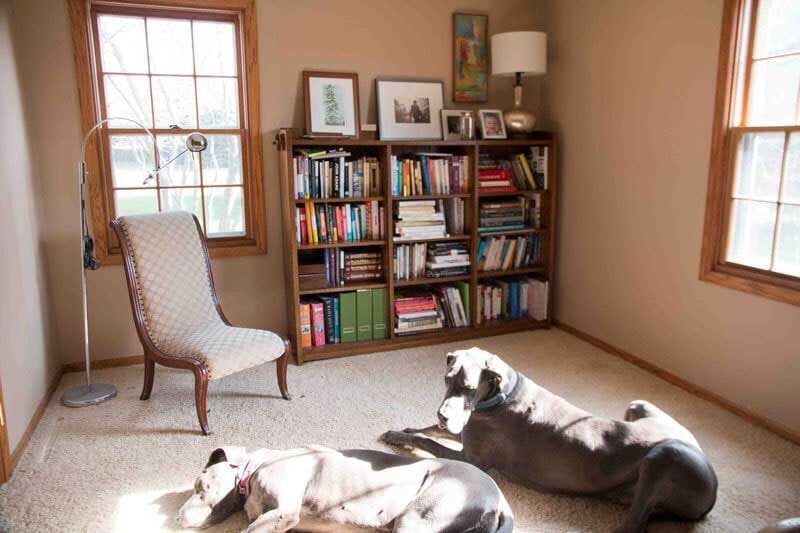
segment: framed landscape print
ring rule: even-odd
[[[489,62],[487,33],[488,29],[488,15],[465,13],[453,13],[453,44],[454,59],[453,84],[453,102],[487,102],[488,96]]]
[[[358,86],[358,76],[354,73],[343,73],[303,71],[305,106],[305,131],[308,136],[343,136],[358,137],[360,133]]]
[[[376,80],[376,88],[379,134],[381,140],[440,140],[442,136],[440,114],[443,107],[443,83],[438,81],[388,80]]]

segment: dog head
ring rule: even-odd
[[[447,371],[445,377],[446,393],[438,412],[439,423],[440,427],[453,434],[460,434],[467,423],[473,410],[479,402],[497,393],[510,368],[496,356],[479,348],[474,347],[466,350],[457,350],[447,354]]]
[[[238,493],[237,478],[239,467],[244,461],[246,457],[245,447],[227,447],[215,449],[211,454],[205,467],[195,482],[193,494],[178,512],[177,520],[183,528],[203,528],[220,522],[244,506]]]

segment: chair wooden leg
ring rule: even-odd
[[[207,418],[207,410],[206,403],[208,387],[208,370],[203,366],[197,366],[194,368],[195,380],[195,399],[198,418],[203,435],[211,435],[209,428]]]
[[[140,400],[148,400],[152,391],[154,381],[155,365],[155,361],[146,354],[144,355],[144,382],[142,391],[140,396]]]
[[[291,353],[291,345],[288,340],[284,340],[285,346],[285,350],[282,356],[279,357],[276,362],[276,368],[278,384],[282,397],[287,400],[292,400],[291,395],[288,390],[287,381],[287,372],[289,357]]]

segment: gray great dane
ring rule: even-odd
[[[502,493],[491,477],[474,466],[458,461],[412,458],[371,450],[334,450],[316,445],[284,451],[260,449],[248,454],[242,447],[218,448],[212,452],[204,469],[195,482],[194,492],[178,513],[177,521],[185,528],[202,528],[218,523],[243,507],[251,523],[246,533],[284,532],[290,530],[321,532],[389,531],[399,533],[461,533],[512,533],[513,515]]]
[[[642,532],[652,513],[664,513],[685,520],[699,520],[711,510],[716,501],[717,483],[715,472],[692,434],[667,414],[648,402],[639,400],[630,403],[622,421],[596,417],[539,386],[506,364],[498,357],[478,348],[454,351],[447,355],[446,394],[438,413],[439,425],[419,430],[389,431],[380,437],[388,444],[408,449],[417,448],[439,457],[467,461],[485,470],[494,468],[517,482],[541,491],[602,496],[631,506],[619,532]],[[433,440],[460,434],[462,449],[454,450]]]

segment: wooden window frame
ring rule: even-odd
[[[754,38],[758,0],[725,0],[720,44],[710,161],[699,279],[794,305],[800,305],[800,278],[729,262],[725,258],[729,221],[729,208],[733,183],[733,171],[736,159],[737,144],[744,133],[763,131],[785,131],[787,140],[790,132],[800,132],[800,126],[760,127],[735,127],[732,117],[736,107],[735,94],[739,76],[744,76],[741,112],[746,113],[752,50]],[[739,64],[742,39],[747,41],[747,57],[745,66]],[[753,12],[747,16],[748,2]]]
[[[211,257],[220,257],[264,254],[267,250],[266,213],[264,192],[262,140],[260,122],[259,83],[255,0],[68,0],[77,77],[82,136],[100,120],[102,97],[97,79],[99,58],[95,57],[93,7],[120,10],[150,8],[154,15],[174,16],[200,14],[207,18],[238,19],[237,45],[240,56],[241,75],[240,124],[242,143],[242,155],[245,221],[245,235],[206,238]],[[86,146],[87,193],[91,226],[97,257],[101,264],[122,264],[119,245],[109,225],[114,213],[109,161],[100,146],[114,130],[104,127]]]

